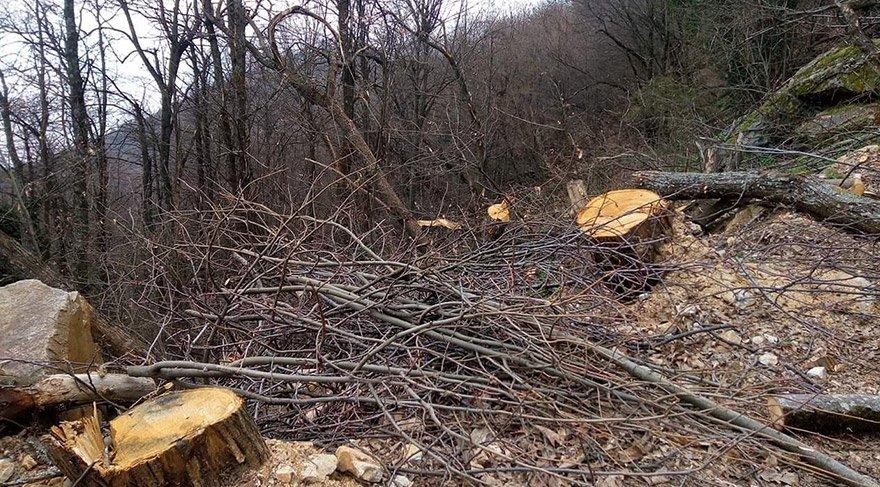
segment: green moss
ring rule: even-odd
[[[781,88],[767,97],[757,109],[742,118],[726,139],[727,143],[733,143],[742,132],[757,131],[772,137],[774,133],[784,134],[790,129],[796,126],[807,116],[814,114],[817,109],[814,104],[823,98],[829,101],[841,92],[847,92],[853,95],[880,91],[880,69],[855,46],[846,46],[830,50],[802,68]],[[874,42],[880,47],[880,39]],[[839,110],[848,110],[845,106]]]

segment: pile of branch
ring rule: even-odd
[[[668,476],[694,473],[671,457],[645,468],[621,464],[614,450],[633,438],[634,432],[671,433],[732,441],[741,449],[772,450],[793,465],[811,464],[811,470],[854,485],[877,485],[875,481],[771,427],[667,380],[654,369],[600,343],[613,343],[614,294],[595,287],[600,274],[595,253],[609,250],[586,239],[575,229],[534,231],[525,226],[506,232],[503,238],[475,251],[423,263],[403,255],[391,259],[380,255],[367,241],[339,223],[297,215],[278,215],[261,206],[237,203],[234,208],[213,210],[211,238],[166,247],[156,258],[188,261],[193,274],[154,283],[157,320],[168,324],[156,341],[173,360],[127,369],[128,375],[172,380],[181,385],[218,383],[262,404],[257,410],[257,422],[269,436],[295,435],[330,442],[367,435],[394,438],[425,453],[426,461],[418,466],[399,464],[394,469],[406,473],[449,476],[476,481],[486,473],[560,475],[571,481],[589,483],[604,475]],[[542,459],[504,436],[577,425],[585,456],[574,463]],[[579,289],[577,303],[551,302],[540,296],[563,287]],[[609,431],[618,439],[617,446],[589,443],[587,439],[607,437]],[[489,454],[496,458],[491,467],[473,465],[474,459]],[[488,440],[473,434],[478,426],[492,432]],[[589,458],[599,458],[608,468],[595,468]],[[196,223],[180,218],[181,230]],[[179,303],[169,312],[166,306],[167,302]]]

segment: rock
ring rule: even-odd
[[[402,454],[402,460],[407,461],[420,461],[423,457],[423,453],[421,449],[417,446],[411,443],[405,445]]]
[[[747,145],[763,146],[789,138],[791,131],[800,124],[834,103],[847,102],[880,88],[880,70],[870,57],[865,55],[857,46],[848,45],[829,50],[800,69],[779,89],[767,96],[758,108],[741,119],[729,135],[726,142]]]
[[[383,467],[372,457],[366,453],[350,446],[342,445],[335,452],[338,463],[338,470],[349,473],[356,478],[365,482],[374,483],[381,482],[383,475]]]
[[[778,364],[778,357],[774,354],[770,352],[766,352],[759,356],[758,360],[762,365],[769,366],[774,366]]]
[[[822,297],[825,302],[833,302],[854,312],[870,315],[874,313],[873,309],[877,301],[876,296],[876,286],[866,278],[835,269],[824,269],[816,272],[814,277],[818,283],[817,287],[819,291],[830,294]]]
[[[24,454],[20,459],[20,463],[25,470],[30,470],[37,466],[38,462],[29,454]]]
[[[321,453],[310,456],[300,467],[298,471],[298,479],[304,483],[321,483],[326,482],[329,476],[336,471],[338,464],[337,456],[331,454]]]
[[[276,482],[282,485],[288,485],[292,483],[296,477],[296,472],[295,468],[289,465],[280,465],[275,469],[273,474]]]
[[[862,174],[861,178],[864,185],[864,194],[876,197],[880,194],[880,145],[868,145],[843,155],[837,159],[837,163],[826,169],[822,176],[831,179],[840,179],[857,172]]]
[[[6,458],[2,458],[0,461],[0,484],[7,482],[13,475],[16,469],[16,464],[10,459]]]
[[[101,363],[101,357],[92,336],[94,313],[92,308],[80,294],[50,287],[37,280],[22,280],[0,288],[0,357],[16,359],[16,361],[0,362],[0,375],[14,376],[18,383],[33,383],[47,373],[43,364],[55,367],[54,371],[83,372],[88,364]]]
[[[819,366],[818,367],[814,367],[807,371],[807,376],[819,379],[823,379],[827,378],[827,368]]]
[[[766,211],[764,207],[758,204],[753,203],[748,205],[737,212],[724,226],[723,233],[726,236],[732,236],[738,233],[744,228],[760,218]],[[729,237],[727,244],[732,245]],[[735,243],[735,238],[732,242]]]
[[[837,106],[820,112],[794,129],[794,134],[805,143],[825,142],[837,136],[865,129],[871,125],[880,105],[874,104],[863,105],[859,104],[848,104]]]
[[[731,343],[738,345],[742,343],[742,340],[740,336],[736,331],[732,330],[726,330],[718,334],[721,338]]]
[[[752,337],[750,341],[753,345],[760,346],[764,344],[766,340],[765,339],[763,335],[757,335],[759,336]]]
[[[391,481],[391,486],[396,487],[411,487],[414,482],[407,477],[402,475],[395,475]]]

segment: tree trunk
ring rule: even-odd
[[[74,276],[82,282],[88,283],[90,270],[89,255],[89,197],[88,193],[89,167],[89,122],[85,99],[85,85],[81,73],[78,50],[79,32],[75,15],[74,0],[64,0],[63,11],[65,26],[64,52],[69,93],[70,118],[75,150],[73,154],[73,196],[75,211],[75,220],[73,224],[73,242]]]
[[[573,216],[577,215],[587,204],[589,200],[588,193],[584,181],[580,179],[568,181],[566,187],[570,202],[570,214]]]
[[[114,403],[134,403],[157,389],[154,380],[143,378],[136,378],[123,374],[100,375],[96,373],[87,374],[59,374],[47,376],[34,384],[24,386],[0,387],[0,416],[13,419],[36,409],[63,408],[97,402],[108,401]]]
[[[860,197],[846,192],[815,178],[785,174],[761,174],[749,172],[732,172],[712,174],[645,171],[635,173],[633,177],[636,187],[646,188],[659,193],[667,199],[680,200],[722,198],[744,203],[750,199],[759,199],[788,205],[822,220],[842,225],[854,230],[870,234],[880,234],[880,201]]]
[[[110,421],[110,448],[114,456],[105,455],[104,439],[97,412],[81,421],[65,422],[53,427],[48,437],[50,457],[66,476],[84,486],[157,486],[168,485],[218,487],[229,484],[227,476],[236,469],[257,468],[268,456],[268,449],[245,406],[244,401],[228,389],[216,388],[202,388],[171,392],[148,400]]]
[[[836,395],[788,394],[768,398],[768,407],[772,422],[777,429],[790,428],[817,432],[880,431],[880,396],[858,394]]]
[[[249,139],[247,123],[247,88],[245,75],[246,69],[246,57],[245,30],[247,22],[245,10],[241,0],[230,0],[228,9],[229,27],[231,34],[229,41],[230,57],[231,64],[230,89],[232,97],[233,107],[231,114],[234,137],[234,159],[236,167],[236,179],[231,189],[235,191],[243,188],[248,185],[252,176],[249,161]]]

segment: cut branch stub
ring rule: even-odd
[[[64,422],[52,429],[48,439],[52,459],[67,477],[73,479],[82,478],[81,485],[94,486],[159,486],[168,485],[221,486],[235,469],[258,467],[268,456],[268,450],[245,406],[243,400],[230,390],[219,388],[202,388],[168,393],[146,401],[110,421],[110,454],[105,453],[103,436],[96,416],[73,422]]]
[[[509,203],[507,199],[503,199],[500,203],[494,204],[488,207],[487,212],[490,219],[494,221],[506,223],[510,221],[510,216]]]
[[[619,239],[638,232],[644,227],[646,222],[655,221],[667,213],[669,205],[659,195],[651,191],[639,189],[624,189],[605,193],[590,200],[587,204],[577,215],[576,222],[584,233],[597,239]]]

